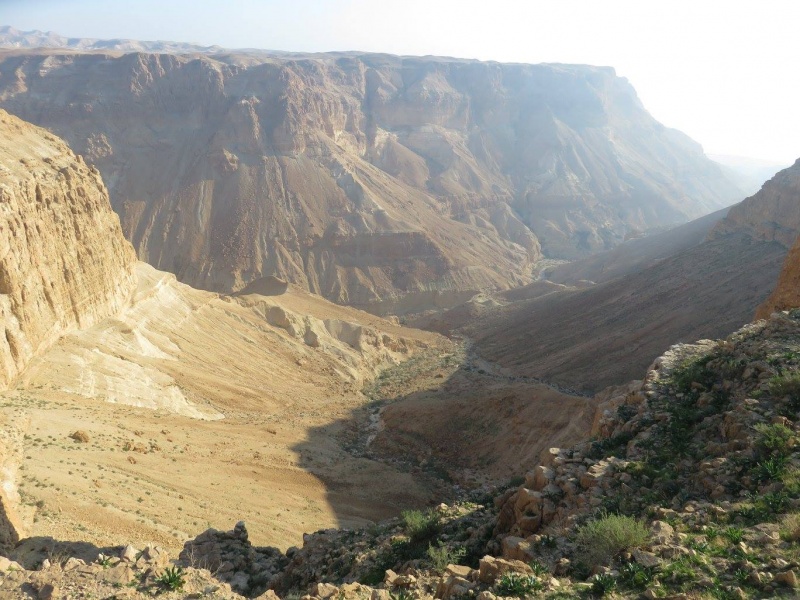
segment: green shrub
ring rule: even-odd
[[[800,373],[795,372],[787,375],[781,375],[771,378],[769,382],[769,391],[772,396],[779,399],[788,396],[792,402],[800,400]]]
[[[457,547],[452,549],[440,542],[438,546],[428,545],[427,555],[433,566],[435,571],[442,573],[449,564],[460,564],[460,562],[466,555],[466,549],[462,547]]]
[[[605,564],[624,551],[642,546],[648,541],[649,531],[643,523],[631,517],[620,515],[606,515],[587,523],[578,530],[576,536],[576,558],[590,566]]]
[[[711,354],[694,359],[690,359],[686,361],[677,369],[672,373],[672,383],[679,392],[688,392],[692,390],[692,384],[697,383],[706,389],[711,387],[717,378],[717,374],[706,366],[714,358]]]
[[[788,458],[786,456],[776,455],[757,464],[754,470],[754,476],[761,482],[775,481],[781,479],[786,470]]]
[[[698,578],[698,572],[697,565],[684,558],[680,558],[675,561],[665,566],[662,571],[662,575],[663,579],[673,584],[682,584],[694,581]]]
[[[736,527],[728,527],[723,533],[724,537],[732,544],[737,544],[743,540],[744,536],[744,530],[740,528]]]
[[[185,580],[183,576],[183,568],[175,566],[177,567],[168,567],[161,575],[156,578],[156,583],[171,591],[178,591],[182,589],[185,583]]]
[[[530,575],[524,575],[513,572],[509,572],[502,575],[495,585],[498,593],[502,596],[509,596],[525,598],[535,593],[542,591],[545,587],[543,582],[534,576]]]
[[[401,514],[403,522],[404,530],[414,544],[430,540],[440,532],[441,528],[441,518],[437,511],[431,509],[426,511],[413,510],[405,511]]]
[[[789,542],[795,542],[800,541],[800,514],[794,513],[785,515],[781,521],[779,531],[782,540]]]
[[[754,427],[757,433],[756,442],[756,447],[760,454],[773,458],[777,456],[786,457],[791,453],[795,440],[794,432],[789,428],[781,424],[768,424],[760,423]]]
[[[539,577],[550,576],[550,570],[544,565],[538,561],[534,560],[528,563],[535,576]]]
[[[617,587],[617,579],[612,575],[608,573],[600,573],[591,578],[591,590],[594,595],[602,597]]]
[[[620,570],[620,578],[624,584],[630,587],[638,589],[644,589],[654,580],[656,569],[649,567],[645,567],[635,562],[631,562],[622,566]]]

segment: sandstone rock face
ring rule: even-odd
[[[608,68],[555,65],[502,65],[450,59],[420,59],[373,55],[320,55],[275,58],[263,55],[66,54],[8,51],[1,54],[0,105],[66,137],[103,175],[126,234],[142,259],[196,287],[235,292],[264,277],[277,276],[335,301],[387,311],[412,311],[433,301],[455,304],[464,300],[460,293],[489,288],[502,289],[530,281],[531,265],[543,255],[571,258],[614,246],[632,231],[678,223],[737,200],[737,190],[692,140],[657,123],[643,108],[631,86]]]
[[[89,167],[61,141],[47,132],[0,110],[0,314],[4,335],[0,337],[0,389],[6,388],[34,356],[71,328],[85,328],[118,311],[125,305],[132,291],[134,252],[122,234],[118,217],[111,211],[107,193],[97,170]]]

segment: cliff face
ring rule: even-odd
[[[735,200],[738,191],[690,139],[657,123],[643,108],[630,85],[606,68],[554,65],[510,65],[441,59],[400,58],[382,55],[321,55],[280,58],[251,55],[184,56],[147,54],[113,55],[8,51],[0,55],[0,105],[64,136],[102,172],[125,232],[141,258],[197,287],[231,292],[273,274],[337,301],[370,307],[404,298],[431,298],[445,303],[448,294],[484,288],[502,288],[528,282],[532,265],[542,254],[571,258],[616,245],[631,231],[681,222]]]
[[[759,192],[731,209],[726,219],[722,220],[710,234],[711,239],[721,237],[733,231],[745,232],[755,240],[779,243],[784,249],[791,249],[785,259],[776,287],[772,293],[756,310],[756,319],[767,318],[772,312],[800,306],[800,247],[797,240],[800,229],[800,159],[793,166],[781,171],[765,184]]]
[[[767,217],[758,220],[758,224],[765,235],[774,235],[783,245],[792,245],[784,263],[775,289],[766,301],[760,305],[756,313],[756,319],[767,318],[772,312],[800,306],[800,238],[796,240],[800,227],[800,159],[793,166],[781,172],[765,185],[762,194],[769,194],[766,200],[778,216],[773,218],[771,212]],[[752,208],[747,214],[762,215]]]
[[[6,388],[34,356],[71,328],[84,328],[122,309],[132,291],[134,252],[122,234],[118,217],[111,211],[106,190],[97,171],[89,167],[61,141],[51,134],[0,110],[0,319],[4,332],[0,339],[0,389]]]
[[[756,240],[780,243],[786,250],[793,246],[800,230],[800,159],[793,166],[781,171],[763,185],[760,191],[730,209],[726,217],[712,231],[709,236],[713,240],[732,232],[744,233]]]
[[[755,319],[763,319],[768,317],[774,312],[800,306],[800,240],[797,241],[790,251],[785,260],[776,286],[771,295],[757,308]]]

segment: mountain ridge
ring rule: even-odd
[[[435,292],[445,306],[461,302],[465,293],[521,285],[531,280],[531,269],[543,254],[572,258],[615,245],[634,232],[681,222],[737,199],[737,189],[691,139],[656,122],[642,107],[632,87],[608,68],[555,65],[514,65],[364,54],[296,59],[229,54],[195,57],[166,54],[95,54],[7,51],[1,53],[0,105],[63,135],[103,173],[125,232],[141,258],[199,288],[235,292],[261,277],[278,276],[335,301],[378,310],[418,311]]]

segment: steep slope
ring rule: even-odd
[[[527,301],[524,289],[513,292],[523,300],[508,305],[476,312],[468,322],[460,320],[461,331],[476,339],[476,352],[518,374],[539,378],[573,388],[593,391],[631,379],[657,355],[659,347],[702,337],[717,338],[746,323],[774,286],[789,247],[800,232],[800,187],[797,177],[800,167],[796,164],[768,181],[756,195],[731,208],[726,217],[714,225],[703,242],[697,245],[698,233],[708,229],[708,221],[686,225],[677,232],[630,243],[630,250],[641,248],[641,252],[627,252],[624,245],[609,253],[552,269],[555,282],[565,282],[570,289],[551,288]],[[662,253],[683,240],[688,246],[673,254]],[[601,282],[593,286],[582,280],[594,277]]]
[[[14,544],[26,530],[39,550],[48,536],[63,540],[82,538],[97,544],[155,541],[174,550],[197,526],[226,526],[246,512],[255,541],[286,547],[299,542],[301,531],[333,526],[356,526],[452,495],[457,488],[436,472],[420,473],[401,459],[358,451],[374,439],[368,390],[376,377],[383,381],[404,363],[460,366],[460,347],[436,334],[407,328],[353,308],[336,305],[283,280],[262,277],[234,296],[222,296],[178,283],[175,276],[134,261],[99,177],[52,135],[4,114],[0,153],[4,158],[3,205],[9,230],[3,273],[15,303],[3,323],[14,323],[15,315],[49,314],[41,310],[39,290],[68,312],[24,364],[0,399],[0,549]],[[551,439],[572,441],[587,429],[591,410],[586,401],[548,391],[549,408],[572,401],[583,413],[538,429],[537,440],[519,445],[528,452]],[[519,431],[532,432],[541,414],[527,409],[514,422]],[[495,452],[495,473],[506,473],[514,457]],[[403,393],[431,382],[412,373],[404,380]],[[67,283],[74,281],[89,289],[71,290]],[[531,386],[516,386],[530,400]],[[115,292],[123,281],[126,286],[118,302]],[[470,392],[480,400],[479,385],[472,384]],[[490,397],[485,403],[502,403],[502,398]]]
[[[515,374],[538,378],[572,388],[589,391],[624,382],[650,363],[664,344],[724,334],[751,320],[753,312],[766,296],[778,274],[787,249],[774,242],[755,242],[744,234],[731,234],[725,238],[708,242],[664,260],[639,272],[588,288],[565,290],[489,312],[480,320],[467,325],[463,331],[475,338],[477,352],[489,360],[496,361]]]
[[[764,239],[777,239],[784,245],[793,244],[783,266],[776,286],[767,300],[757,308],[756,318],[766,318],[774,311],[800,306],[800,245],[792,225],[800,219],[798,215],[800,202],[800,159],[795,165],[779,173],[762,191],[763,197],[758,195],[736,207],[729,219],[719,225],[722,232],[732,228],[746,228]]]
[[[122,235],[118,217],[110,209],[105,188],[97,170],[89,167],[62,142],[46,132],[0,110],[0,234],[0,319],[5,333],[0,338],[0,390],[5,389],[33,358],[66,331],[78,327],[84,328],[120,310],[128,300],[133,288],[134,252]]]
[[[257,597],[263,600],[304,596],[312,600],[406,597],[453,600],[467,596],[481,598],[686,598],[765,599],[797,597],[800,526],[800,428],[797,423],[800,406],[800,317],[795,310],[745,327],[725,339],[673,346],[647,369],[645,378],[607,396],[593,432],[596,437],[568,447],[551,447],[521,467],[519,481],[489,494],[473,495],[450,507],[444,504],[358,529],[327,529],[303,536],[303,546],[286,552],[252,543],[244,521],[227,531],[209,529],[184,544],[171,579],[194,597],[213,592],[223,598]],[[125,586],[128,598],[179,597],[157,579],[171,561],[162,548],[96,547],[83,543],[43,542],[39,539],[25,541],[12,553],[0,591],[8,595],[78,588],[102,598]],[[40,564],[46,556],[59,561],[52,566]]]
[[[74,538],[79,530],[99,540],[122,535],[174,544],[173,532],[236,514],[249,504],[254,515],[267,508],[293,506],[297,511],[284,522],[265,515],[256,535],[283,545],[296,541],[298,526],[362,522],[364,518],[393,514],[400,506],[424,502],[431,491],[405,474],[376,462],[351,457],[339,446],[334,432],[307,439],[315,427],[338,420],[365,401],[359,390],[382,369],[426,348],[447,350],[449,343],[433,334],[406,329],[357,310],[340,307],[279,280],[263,281],[259,293],[232,298],[192,289],[140,262],[123,236],[99,174],[52,135],[3,112],[0,116],[0,192],[3,236],[0,260],[4,377],[0,394],[0,484],[0,546],[10,545],[27,529],[29,535]],[[371,476],[396,481],[378,495],[340,494],[336,486],[362,487]],[[218,487],[234,482],[242,489],[228,502],[219,499]],[[292,446],[302,439],[308,442],[305,456],[293,453]],[[184,498],[191,498],[193,508],[184,512]],[[312,468],[303,462],[322,458]]]
[[[335,301],[382,311],[407,312],[431,305],[453,306],[478,289],[501,289],[529,282],[532,265],[542,256],[574,257],[614,246],[632,232],[681,222],[737,200],[737,190],[694,142],[654,121],[641,105],[630,85],[607,68],[559,65],[507,65],[445,59],[352,54],[275,57],[228,54],[209,56],[5,51],[0,57],[0,105],[63,135],[103,173],[125,230],[140,258],[198,287],[223,291],[239,290],[262,277],[276,275]]]
[[[745,233],[755,240],[776,241],[787,249],[792,247],[797,236],[800,217],[800,159],[794,165],[781,171],[766,183],[758,193],[731,208],[725,218],[710,233],[709,238],[714,239],[732,232],[740,232]]]
[[[543,279],[549,282],[566,285],[581,285],[587,282],[601,283],[641,271],[677,254],[701,244],[708,236],[710,232],[726,215],[729,209],[723,209],[680,226],[644,237],[627,241],[612,250],[594,255],[577,261],[561,264],[546,270],[543,275]],[[524,294],[524,288],[507,293]]]
[[[784,262],[776,287],[770,295],[758,308],[755,315],[757,319],[767,318],[772,312],[794,308],[800,306],[800,238],[791,249]]]

